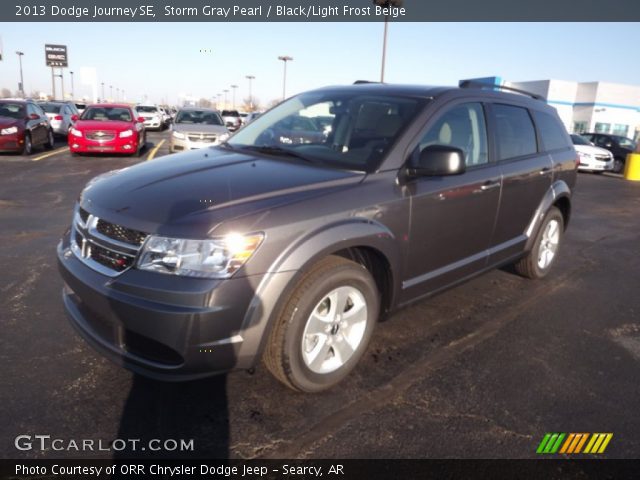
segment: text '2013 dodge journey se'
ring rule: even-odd
[[[570,216],[572,191],[576,178],[577,154],[554,109],[535,96],[497,91],[472,84],[457,88],[361,84],[327,88],[297,95],[267,112],[219,146],[171,156],[95,177],[84,189],[75,208],[72,226],[58,246],[59,267],[65,282],[63,298],[74,328],[100,352],[138,373],[162,380],[187,380],[236,369],[251,369],[260,359],[279,380],[297,390],[312,392],[329,388],[345,377],[362,357],[379,316],[495,267],[512,263],[521,274],[531,278],[544,277],[554,263]],[[303,131],[280,128],[286,118],[301,118],[287,124],[304,126]]]

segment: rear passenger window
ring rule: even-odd
[[[496,132],[498,151],[498,159],[503,160],[537,153],[537,146],[535,130],[530,116],[527,109],[519,107],[503,105],[493,105],[493,110],[496,121]]]
[[[533,111],[533,116],[539,131],[544,148],[548,151],[568,148],[570,145],[568,137],[565,133],[564,127],[556,117],[546,113],[537,111]]]

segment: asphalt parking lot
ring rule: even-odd
[[[67,322],[61,300],[62,282],[57,273],[55,249],[58,239],[70,223],[73,204],[86,181],[97,174],[168,154],[167,133],[150,133],[143,157],[72,157],[61,142],[52,152],[35,152],[30,158],[0,153],[0,239],[2,244],[0,294],[0,361],[3,381],[0,390],[1,456],[5,458],[79,458],[78,451],[18,451],[13,444],[17,435],[50,435],[55,438],[109,440],[117,438],[194,439],[194,452],[96,452],[84,454],[88,457],[129,457],[342,458],[531,458],[546,432],[613,432],[613,438],[604,456],[610,458],[640,458],[640,417],[637,413],[640,375],[640,185],[612,175],[579,174],[574,210],[558,265],[547,279],[538,282],[520,278],[506,269],[493,272],[401,311],[379,325],[365,358],[350,377],[336,389],[319,395],[296,394],[285,388],[260,367],[253,373],[241,372],[192,383],[166,384],[137,377],[104,359],[82,341]]]

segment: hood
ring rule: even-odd
[[[121,131],[133,128],[132,122],[119,121],[105,120],[106,121],[98,120],[78,120],[75,124],[75,128],[79,130],[106,130]]]
[[[225,126],[219,125],[195,124],[179,123],[172,126],[172,130],[180,132],[199,133],[215,133],[220,134],[229,132]]]
[[[217,148],[208,148],[195,151],[172,155],[139,164],[98,180],[82,192],[81,203],[83,208],[111,222],[146,232],[190,238],[204,238],[217,225],[224,221],[327,193],[332,190],[356,184],[364,178],[364,174],[320,167],[294,160],[260,157],[242,153],[230,152]]]
[[[598,147],[589,145],[573,145],[576,151],[591,155],[612,156],[612,154],[607,150],[603,148]]]
[[[155,112],[138,112],[139,116],[141,116],[145,118],[150,118],[156,116],[160,116],[162,115],[161,112],[157,111]]]

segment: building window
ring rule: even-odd
[[[614,124],[612,132],[612,134],[621,136],[626,137],[628,133],[629,128],[628,125],[618,124]]]
[[[595,132],[598,133],[609,133],[611,126],[611,124],[607,123],[599,123],[599,122],[595,124]]]
[[[572,133],[580,134],[586,132],[588,128],[588,125],[586,121],[582,121],[578,122],[574,122],[573,127],[573,131]]]

